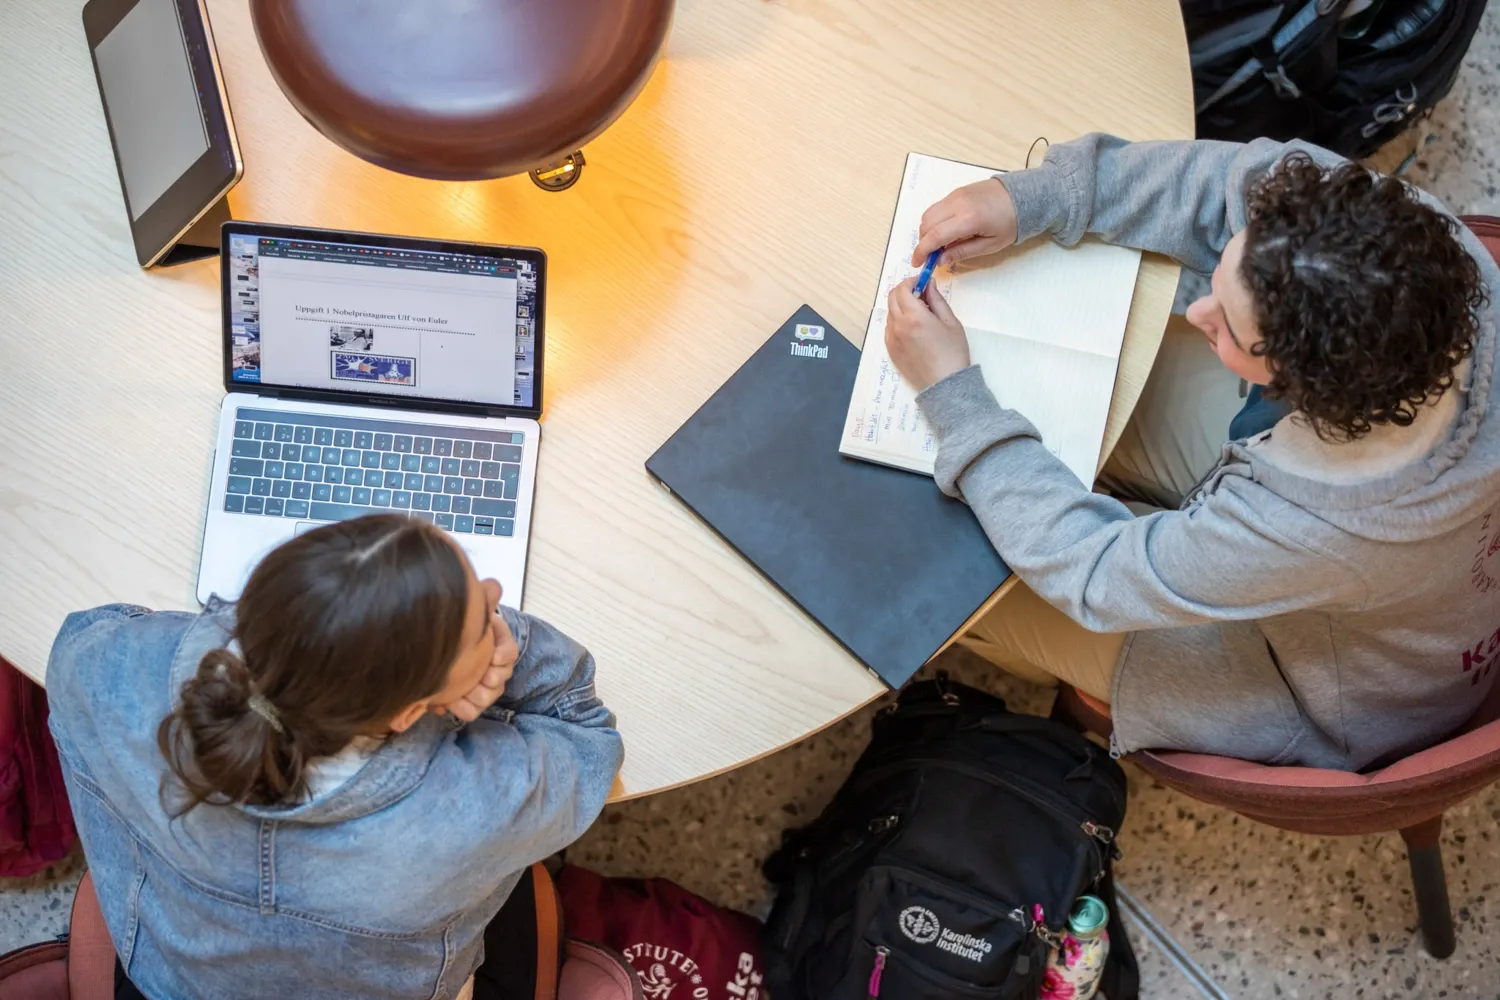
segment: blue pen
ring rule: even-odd
[[[919,297],[923,295],[930,282],[942,252],[941,247],[929,254],[919,274],[912,292]]]

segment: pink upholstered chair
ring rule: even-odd
[[[1407,846],[1415,899],[1426,948],[1435,958],[1446,958],[1454,951],[1455,939],[1439,839],[1444,812],[1500,778],[1500,684],[1495,684],[1485,705],[1457,737],[1378,770],[1364,774],[1313,768],[1263,765],[1220,756],[1173,751],[1143,751],[1126,757],[1164,784],[1188,796],[1281,829],[1317,835],[1361,835],[1398,830]],[[1107,737],[1111,727],[1107,705],[1065,685],[1054,704],[1053,717]]]
[[[115,952],[101,913],[90,875],[85,874],[75,895],[67,940],[34,945],[0,958],[0,998],[19,1000],[110,1000],[114,995]]]
[[[1127,757],[1162,783],[1200,801],[1219,806],[1284,830],[1320,835],[1361,835],[1398,830],[1407,845],[1415,899],[1427,951],[1437,958],[1446,958],[1455,950],[1454,932],[1439,841],[1444,812],[1500,778],[1500,683],[1494,683],[1486,701],[1458,733],[1444,743],[1365,774],[1313,768],[1270,766],[1217,756],[1173,751],[1145,751]],[[1053,708],[1053,717],[1107,737],[1112,726],[1107,705],[1064,685]],[[1464,219],[1500,262],[1500,217],[1470,217]]]

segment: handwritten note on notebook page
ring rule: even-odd
[[[972,361],[982,367],[983,378],[1002,406],[1019,411],[1038,428],[1044,445],[1087,485],[1094,481],[1140,258],[1139,251],[1111,246],[1089,238],[1070,249],[1042,237],[954,271],[941,268],[932,280],[966,328]],[[915,272],[910,262],[924,211],[958,187],[994,176],[998,171],[915,153],[908,156],[876,300],[872,311],[840,447],[843,455],[932,475],[936,453],[935,437],[915,403],[916,392],[899,375],[884,347],[889,289]]]

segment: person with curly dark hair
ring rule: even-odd
[[[1245,231],[1234,270],[1260,336],[1252,354],[1263,364],[1243,376],[1302,414],[1315,433],[1328,440],[1356,440],[1380,425],[1412,426],[1422,406],[1437,400],[1453,386],[1456,367],[1472,353],[1485,292],[1476,262],[1454,237],[1457,221],[1421,203],[1413,190],[1393,177],[1379,177],[1351,162],[1323,169],[1305,153],[1292,153],[1249,190]]]
[[[1472,714],[1500,673],[1500,429],[1486,417],[1494,394],[1495,314],[1500,271],[1481,242],[1438,203],[1410,186],[1301,143],[1131,142],[1097,134],[1051,147],[1043,165],[963,187],[927,210],[913,262],[938,249],[950,266],[1044,234],[1069,247],[1085,236],[1169,255],[1208,280],[1207,290],[1168,329],[1142,399],[1093,492],[1046,449],[1030,421],[995,398],[970,360],[963,325],[935,289],[916,297],[908,280],[890,293],[886,345],[937,438],[936,483],[969,503],[1001,556],[1024,582],[961,641],[1007,670],[1065,681],[1112,703],[1115,749],[1178,748],[1266,762],[1362,770],[1446,738]]]

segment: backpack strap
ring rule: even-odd
[[[535,1000],[557,1000],[564,950],[563,914],[558,890],[544,863],[537,862],[531,868],[536,917],[537,969]]]
[[[0,957],[0,996],[36,995],[66,996],[67,986],[66,960],[69,944],[65,941],[51,941],[23,947]]]
[[[561,907],[553,880],[544,865],[538,863],[523,871],[512,893],[484,930],[484,961],[475,972],[473,997],[477,1000],[523,997],[539,1000],[556,1000],[563,946]]]
[[[1276,97],[1282,100],[1299,100],[1302,96],[1301,90],[1288,74],[1277,50],[1269,37],[1265,37],[1251,45],[1251,51],[1260,64],[1260,72],[1271,88]]]
[[[1109,913],[1108,933],[1110,941],[1110,949],[1101,983],[1101,993],[1113,1000],[1140,1000],[1140,975],[1138,962],[1118,902],[1112,864],[1095,890],[1095,894],[1105,902]]]

